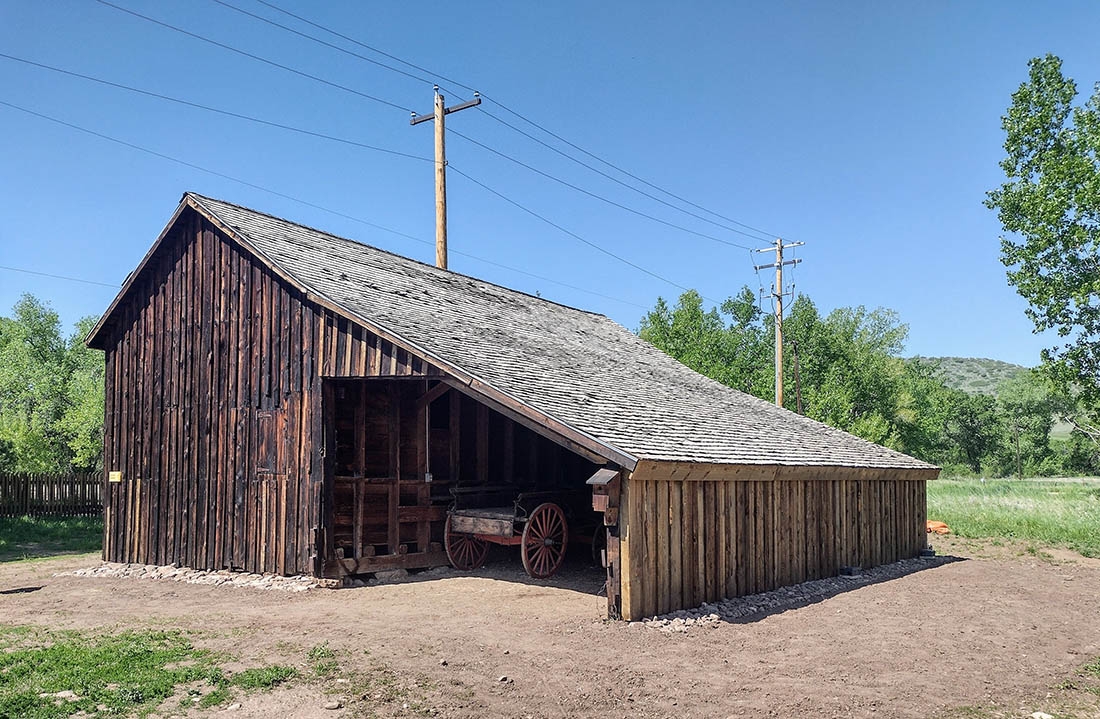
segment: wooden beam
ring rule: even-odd
[[[731,464],[650,460],[640,460],[634,472],[642,478],[649,480],[684,481],[754,481],[758,482],[785,481],[870,480],[885,481],[910,481],[935,479],[941,471],[937,468],[924,469],[878,468],[834,466],[758,464]]]
[[[434,386],[417,398],[417,404],[418,408],[426,406],[430,404],[451,390],[451,386],[443,382],[440,382]]]
[[[600,454],[570,438],[559,433],[549,426],[538,422],[522,414],[517,411],[473,390],[457,380],[448,377],[441,380],[463,394],[469,396],[517,423],[594,463],[603,464],[608,460],[617,461],[614,457],[607,456]],[[615,452],[607,452],[622,460],[620,464],[629,468],[637,462],[632,457],[627,461],[627,455]]]
[[[327,565],[325,574],[329,576],[338,575],[362,574],[401,568],[412,569],[446,566],[450,563],[444,551],[429,551],[375,556],[367,556],[357,559],[348,558],[335,560]]]

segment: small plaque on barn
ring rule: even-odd
[[[109,474],[109,482],[122,482],[122,471],[110,471]]]

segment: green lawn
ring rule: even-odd
[[[237,691],[266,690],[299,676],[295,668],[273,664],[228,674],[220,665],[230,657],[194,647],[185,633],[178,631],[129,631],[118,634],[99,635],[69,631],[54,631],[31,627],[0,625],[0,717],[20,717],[26,719],[57,719],[65,717],[147,716],[175,695],[179,700],[177,711],[195,706],[205,708],[227,703]]]
[[[991,538],[1038,542],[1046,545],[1067,547],[1089,557],[1100,557],[1100,481],[958,480],[942,479],[928,483],[928,519],[945,521],[956,535],[973,538]]]
[[[0,518],[0,561],[7,561],[69,553],[81,553],[99,551],[102,545],[103,524],[101,517],[86,517],[64,518],[23,516],[12,518]]]

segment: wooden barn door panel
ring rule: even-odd
[[[255,413],[255,470],[251,477],[252,520],[249,524],[249,543],[252,547],[253,571],[286,573],[282,542],[286,542],[285,531],[285,494],[287,483],[285,445],[286,413],[282,410],[260,410]]]
[[[445,563],[439,543],[432,541],[432,524],[445,520],[445,508],[431,505],[431,485],[425,480],[430,462],[428,401],[419,401],[427,392],[427,381],[335,381],[326,396],[332,400],[325,408],[326,424],[333,436],[332,468],[325,473],[331,487],[331,538],[325,564],[338,573],[360,573],[399,567],[425,567]]]

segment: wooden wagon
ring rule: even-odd
[[[446,553],[452,565],[459,570],[472,570],[484,564],[491,544],[520,547],[522,563],[527,574],[534,578],[549,578],[560,568],[570,541],[598,545],[603,525],[592,523],[581,510],[588,496],[583,490],[531,491],[518,492],[512,486],[483,486],[451,489],[454,499],[446,520],[444,540]]]

